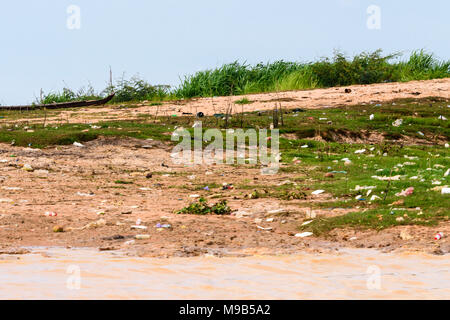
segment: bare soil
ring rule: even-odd
[[[311,212],[308,204],[312,201],[324,201],[329,198],[326,194],[316,198],[286,201],[270,198],[248,199],[242,189],[223,190],[219,186],[210,191],[202,190],[202,185],[221,186],[223,182],[239,185],[278,185],[300,174],[281,173],[271,176],[262,176],[259,169],[249,166],[236,167],[224,165],[208,166],[186,166],[173,164],[170,155],[171,148],[159,142],[130,139],[102,138],[85,144],[84,148],[73,146],[59,146],[41,150],[1,145],[0,156],[0,253],[24,253],[24,247],[48,246],[79,247],[95,247],[101,250],[122,250],[131,255],[163,257],[211,254],[220,256],[227,255],[278,254],[293,253],[301,251],[329,252],[343,246],[378,248],[387,251],[398,249],[416,250],[441,254],[450,252],[450,244],[447,237],[438,242],[432,240],[437,228],[423,227],[401,227],[388,229],[381,232],[362,230],[335,230],[326,237],[297,238],[298,228]],[[227,199],[231,208],[235,211],[231,216],[205,216],[179,215],[174,213],[194,200],[191,195],[202,195],[212,203],[220,199]],[[330,216],[348,213],[348,209],[330,208],[313,211],[318,216]],[[450,222],[442,222],[438,230],[450,234]],[[149,230],[132,230],[139,218]],[[171,224],[171,229],[156,229],[156,223]],[[151,238],[144,240],[135,240],[137,234],[148,234]],[[32,165],[33,171],[24,170],[24,164]],[[56,217],[45,216],[45,212],[56,212]],[[64,232],[54,232],[55,225],[61,227]],[[257,226],[272,229],[263,230]],[[266,220],[273,217],[272,223]]]
[[[441,254],[450,252],[450,243],[447,237],[436,243],[433,238],[438,228],[426,227],[398,227],[380,231],[349,229],[334,230],[325,237],[297,238],[298,229],[310,213],[309,202],[327,200],[327,194],[318,198],[286,201],[271,198],[247,199],[242,189],[223,190],[219,187],[210,191],[202,190],[201,185],[221,185],[225,182],[237,185],[278,185],[299,175],[284,172],[273,176],[261,176],[259,169],[249,166],[192,166],[174,165],[170,156],[171,147],[159,142],[130,139],[102,138],[88,143],[82,148],[71,146],[61,146],[38,150],[1,144],[0,149],[0,253],[24,253],[24,247],[49,246],[78,247],[96,247],[100,250],[123,250],[131,255],[164,257],[209,254],[220,255],[281,254],[302,251],[333,251],[342,246],[378,248],[388,251],[397,249],[416,250]],[[450,78],[423,82],[391,83],[349,87],[353,92],[346,94],[343,87],[303,91],[247,95],[252,104],[236,107],[235,112],[271,109],[276,101],[282,102],[283,108],[321,108],[388,101],[397,98],[420,97],[449,97]],[[207,115],[224,112],[229,104],[243,97],[219,97],[167,103],[160,107],[141,104],[136,108],[124,108],[113,106],[62,112],[46,122],[93,123],[106,120],[134,119],[143,114],[175,114],[203,112]],[[202,195],[212,203],[219,199],[226,199],[235,212],[230,216],[204,216],[178,215],[173,213],[194,201],[193,195]],[[330,216],[348,213],[348,209],[331,208],[314,211],[317,216]],[[438,230],[450,235],[450,221],[445,221]],[[147,230],[131,230],[139,218]],[[151,238],[144,240],[134,240],[137,234],[148,234]],[[171,229],[157,229],[156,223],[171,224]],[[22,119],[16,121],[39,122],[43,119]],[[33,171],[24,170],[24,164],[32,165]],[[45,216],[45,212],[56,212],[56,217]],[[373,142],[379,141],[380,137],[372,136]],[[54,227],[60,227],[62,232],[54,232]],[[263,230],[257,226],[272,229]]]

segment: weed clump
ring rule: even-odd
[[[222,200],[218,202],[212,206],[208,205],[207,200],[202,197],[197,202],[193,203],[186,207],[178,211],[177,210],[177,214],[181,214],[204,215],[209,215],[213,214],[218,215],[227,215],[231,213],[231,208],[227,204],[227,200]]]

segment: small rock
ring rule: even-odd
[[[400,234],[400,238],[403,240],[411,240],[413,237],[409,234],[407,230],[402,230]]]
[[[53,228],[53,232],[56,233],[60,233],[64,232],[64,228],[61,226],[54,226]]]
[[[30,172],[34,171],[33,167],[31,166],[32,165],[26,164],[23,166],[23,170]]]

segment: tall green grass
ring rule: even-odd
[[[151,85],[146,81],[137,76],[133,76],[129,81],[123,77],[113,85],[104,90],[103,94],[109,94],[115,92],[116,94],[112,102],[119,102],[142,101],[148,100],[149,101],[161,101],[171,96],[170,86],[164,85]]]
[[[112,102],[147,101],[158,101],[199,97],[238,95],[267,92],[309,89],[358,84],[366,84],[386,82],[398,82],[416,80],[424,80],[450,77],[450,60],[442,61],[436,58],[433,53],[428,53],[423,50],[414,51],[406,60],[400,60],[401,54],[397,53],[384,55],[380,49],[373,52],[364,52],[350,58],[337,50],[331,58],[322,58],[317,61],[308,63],[277,61],[271,63],[252,65],[236,61],[217,68],[198,72],[192,75],[185,76],[177,87],[171,87],[163,85],[152,85],[136,76],[127,81],[124,77],[97,95],[91,87],[78,93],[65,89],[60,93],[51,93],[42,98],[42,103],[60,102],[102,97],[112,92],[117,94]]]
[[[41,104],[47,104],[65,102],[85,100],[90,100],[99,99],[102,97],[95,92],[94,88],[90,85],[80,89],[76,92],[69,88],[63,88],[62,92],[51,92],[47,94],[42,96],[41,98],[36,101],[36,103]]]
[[[423,50],[414,51],[406,61],[399,61],[400,54],[396,53],[383,56],[381,49],[371,53],[364,52],[351,58],[336,50],[332,58],[323,58],[318,61],[309,63],[303,63],[279,61],[262,65],[251,66],[234,62],[213,70],[202,71],[190,76],[185,77],[181,84],[175,91],[177,96],[185,98],[212,96],[221,96],[233,94],[242,95],[252,93],[308,89],[359,84],[363,84],[444,78],[450,76],[450,61],[439,61],[433,54],[427,53]]]

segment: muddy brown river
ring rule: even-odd
[[[450,256],[437,256],[415,253],[383,253],[366,249],[342,250],[335,254],[305,254],[285,256],[256,256],[241,258],[220,258],[209,256],[194,258],[177,258],[163,259],[130,257],[118,252],[101,252],[86,249],[32,248],[32,254],[18,256],[8,255],[0,256],[0,299],[450,299]]]

